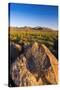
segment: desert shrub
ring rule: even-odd
[[[9,38],[11,41],[23,43],[27,43],[32,44],[33,42],[37,42],[43,44],[44,44],[54,53],[57,53],[57,49],[58,45],[55,44],[58,42],[58,36],[57,32],[53,32],[49,31],[48,33],[48,31],[44,31],[44,32],[37,30],[39,31],[35,30],[26,30],[28,31],[24,30],[17,30],[17,27],[15,31],[15,29],[10,31],[10,38]],[[56,56],[57,54],[54,55]]]
[[[19,42],[20,40],[20,38],[17,34],[16,38],[16,42]]]

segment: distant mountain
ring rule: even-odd
[[[9,27],[12,31],[13,29],[16,30],[35,30],[46,31],[50,32],[51,31],[57,31],[59,30],[55,30],[47,27],[39,27],[41,26],[33,27],[26,26],[22,27]]]

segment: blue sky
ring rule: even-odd
[[[28,4],[11,3],[10,3],[8,7],[9,7],[9,11],[10,15],[9,13],[10,17],[9,15],[10,21],[10,26],[17,27],[22,27],[27,26],[34,27],[38,26],[51,28],[54,29],[58,29],[58,7],[56,6],[40,5]]]

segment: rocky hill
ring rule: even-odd
[[[10,85],[13,86],[12,82],[13,82],[15,86],[31,86],[42,85],[55,84],[59,83],[58,82],[57,76],[58,78],[58,74],[57,70],[58,72],[57,66],[58,68],[58,64],[57,60],[54,56],[49,50],[49,48],[47,51],[47,47],[36,42],[31,45],[21,45],[11,42],[10,45],[10,78],[11,80]],[[52,56],[53,58],[50,57]],[[55,65],[54,67],[52,66]],[[56,73],[55,71],[56,68]]]

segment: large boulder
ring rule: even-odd
[[[48,56],[46,54],[44,48],[41,45],[38,45],[38,43],[35,42],[33,45],[27,48],[25,51],[25,54],[24,54],[27,59],[28,66],[27,66],[30,69],[30,71],[34,73],[35,72],[36,73],[38,74],[39,77],[41,75],[41,73],[45,73],[49,67],[51,66],[50,61],[48,60],[49,59]],[[34,71],[34,72],[33,71]]]
[[[10,44],[12,45],[12,49],[11,53],[13,58],[12,59],[14,58],[15,61],[11,64],[10,71],[10,75],[12,79],[16,86],[31,86],[36,85],[51,84],[56,84],[56,82],[53,69],[51,65],[51,63],[48,56],[47,55],[45,50],[42,45],[35,42],[36,43],[34,43],[31,45],[24,45],[22,50],[22,47],[16,44]],[[16,48],[17,51],[16,52],[14,51]],[[21,52],[23,49],[24,51],[21,53]],[[16,54],[16,59],[15,57]]]

